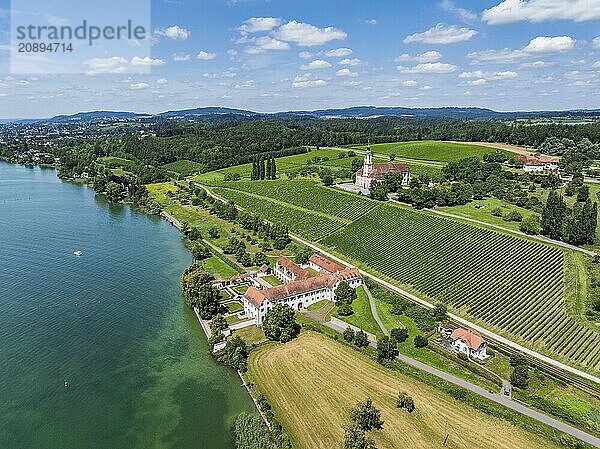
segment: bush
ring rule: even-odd
[[[399,392],[398,398],[397,401],[397,408],[405,408],[411,414],[413,410],[414,412],[415,407],[414,402],[411,396],[410,396],[405,392]]]
[[[541,227],[541,219],[539,215],[533,214],[523,219],[519,226],[519,230],[529,235],[536,235],[540,233]]]
[[[414,344],[415,348],[420,348],[427,347],[428,345],[428,340],[425,336],[421,335],[416,335],[414,339]]]
[[[496,208],[494,208],[491,212],[492,215],[498,217],[502,217],[503,215],[502,209],[498,207]]]
[[[344,330],[343,335],[344,341],[351,342],[353,341],[355,337],[355,333],[353,329],[349,327],[348,327]]]
[[[390,334],[394,339],[397,343],[401,343],[405,342],[408,338],[409,334],[407,329],[405,328],[395,328],[390,331]]]
[[[521,222],[523,219],[522,215],[520,212],[516,211],[510,211],[510,212],[506,214],[503,218],[504,221],[506,221]]]
[[[526,389],[528,385],[529,379],[529,368],[524,365],[518,365],[514,368],[510,378],[510,380],[513,385],[514,386],[521,389]]]
[[[466,398],[467,394],[467,390],[463,388],[457,387],[458,388],[454,388],[451,392],[451,394],[455,399],[459,400],[462,400]]]
[[[270,434],[262,419],[259,415],[242,413],[236,417],[233,428],[234,440],[234,445],[235,449],[274,449],[274,445]]]

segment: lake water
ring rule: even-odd
[[[178,278],[191,259],[178,232],[165,222],[127,207],[108,204],[85,186],[61,182],[53,169],[31,168],[0,162],[0,448],[9,449],[173,448],[216,449],[231,447],[230,426],[235,415],[242,411],[253,411],[252,403],[236,373],[214,362],[195,316],[183,305]],[[74,250],[82,250],[83,257],[74,257]]]

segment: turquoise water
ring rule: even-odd
[[[193,314],[183,306],[178,277],[191,260],[177,231],[165,222],[123,206],[108,204],[84,186],[61,182],[52,169],[30,168],[0,162],[0,448],[86,449],[93,448],[205,448],[231,448],[230,427],[232,419],[239,412],[252,410],[252,404],[235,372],[216,363],[209,353],[206,341]],[[73,250],[82,250],[83,257],[74,257]]]

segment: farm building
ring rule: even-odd
[[[410,181],[410,169],[408,165],[395,163],[381,163],[373,164],[372,159],[372,154],[370,149],[370,145],[367,145],[363,167],[356,172],[356,176],[355,185],[360,188],[365,189],[369,189],[373,180],[382,181],[386,173],[401,173],[403,177],[402,181],[402,185],[408,185]]]
[[[486,353],[487,343],[485,340],[478,332],[469,330],[462,328],[455,328],[452,332],[449,338],[452,345],[452,349],[459,353],[464,353],[473,358],[484,360],[488,358],[487,351]]]
[[[309,273],[286,258],[280,265],[287,264],[285,272],[297,272],[299,279],[288,281],[280,278],[285,284],[265,289],[259,289],[251,286],[243,295],[244,310],[247,317],[255,320],[257,325],[261,325],[266,314],[274,305],[279,303],[287,305],[296,310],[300,310],[321,300],[335,300],[335,290],[341,282],[346,281],[351,287],[355,288],[362,284],[362,278],[358,268],[344,268],[334,273],[320,271],[318,275],[311,277]],[[308,277],[302,276],[302,272],[306,272]],[[294,264],[296,268],[291,267],[288,263]]]
[[[334,273],[346,269],[346,267],[331,260],[315,252],[309,259],[309,267],[313,269],[318,272],[323,271],[330,273]]]
[[[560,158],[556,157],[539,155],[540,156],[515,156],[514,159],[518,160],[523,161],[523,170],[527,172],[537,172],[549,170],[554,171],[558,170]]]

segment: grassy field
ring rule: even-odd
[[[185,176],[200,172],[201,171],[206,169],[205,165],[200,163],[188,160],[180,160],[175,162],[174,162],[163,165],[162,168]]]
[[[446,162],[458,161],[458,160],[469,157],[477,157],[481,159],[484,154],[491,153],[497,150],[488,147],[451,142],[433,141],[413,141],[409,142],[402,142],[375,144],[371,145],[372,152],[376,154],[394,154],[399,158],[407,158],[431,161]],[[366,146],[355,146],[355,148],[365,150]],[[511,154],[503,149],[497,151],[504,151],[508,154]]]
[[[218,279],[227,279],[241,272],[241,269],[237,270],[217,256],[213,254],[210,258],[203,260],[202,264],[206,270],[212,272],[214,276]]]
[[[381,412],[384,423],[383,430],[371,432],[379,449],[406,448],[441,448],[447,432],[449,436],[445,448],[492,448],[496,449],[557,448],[552,442],[522,430],[503,420],[489,416],[454,399],[445,393],[405,375],[384,368],[363,355],[324,336],[304,331],[298,338],[284,345],[275,344],[265,345],[252,352],[250,357],[248,377],[267,398],[298,449],[328,449],[342,447],[343,429],[350,409],[356,402],[370,396]],[[416,409],[412,414],[396,408],[395,401],[399,391],[406,391],[415,399]]]
[[[175,200],[167,195],[167,192],[170,192],[175,195],[178,189],[175,185],[167,182],[162,183],[148,184],[147,183],[146,188],[148,191],[149,196],[157,202],[163,207],[169,205],[175,204]]]
[[[316,241],[364,269],[379,274],[409,290],[428,297],[433,302],[440,300],[445,302],[461,315],[534,349],[596,372],[600,367],[600,330],[592,327],[581,319],[581,299],[586,296],[585,277],[579,276],[580,261],[574,259],[571,252],[522,238],[422,212],[394,204],[382,204],[360,196],[340,192],[304,181],[288,184],[284,182],[268,182],[232,183],[251,192],[215,187],[217,193],[272,221],[287,224],[292,232],[312,241]]]
[[[270,284],[270,285],[275,286],[282,285],[282,282],[276,277],[272,275],[267,275],[269,276],[264,276],[261,278]]]
[[[357,294],[357,298],[352,302],[353,314],[348,316],[342,316],[338,314],[337,306],[332,310],[332,315],[369,333],[373,334],[379,337],[383,335],[381,330],[375,321],[372,314],[368,298],[363,286],[356,289]]]

